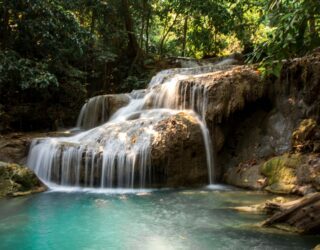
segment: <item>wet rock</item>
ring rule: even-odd
[[[91,98],[84,104],[82,108],[78,119],[77,126],[84,129],[88,129],[93,128],[104,123],[108,121],[111,116],[118,110],[122,107],[126,106],[130,101],[130,96],[127,94],[113,94],[109,95],[104,95],[96,96]]]
[[[226,67],[222,70],[218,70],[212,73],[208,73],[199,76],[191,77],[181,82],[185,87],[198,85],[199,86],[205,86],[207,89],[208,97],[208,106],[205,115],[207,122],[212,121],[216,123],[220,121],[224,118],[228,118],[233,113],[244,108],[248,103],[256,101],[265,94],[265,85],[258,71],[251,67],[245,66]],[[191,98],[185,102],[186,107],[190,106]]]
[[[138,187],[172,187],[204,185],[208,183],[208,173],[206,153],[202,131],[197,117],[192,112],[164,111],[147,111],[139,119],[123,121],[116,123],[108,123],[71,138],[49,138],[37,139],[33,145],[28,165],[34,169],[42,169],[37,174],[44,179],[50,177],[49,181],[64,185],[74,185],[100,187],[123,187],[127,188]],[[43,156],[39,162],[38,158],[39,154]]]
[[[26,195],[39,192],[42,192],[46,190],[45,186],[37,177],[31,170],[25,167],[15,164],[0,162],[0,198],[5,197]]]
[[[156,176],[157,180],[155,182],[157,186],[166,186],[175,187],[204,185],[208,183],[208,171],[206,157],[205,146],[203,140],[203,136],[197,120],[194,117],[182,112],[181,112],[176,115],[159,122],[155,127],[158,134],[152,143],[151,150],[151,164],[157,173]]]
[[[0,161],[5,162],[12,163],[16,163],[22,165],[26,164],[28,154],[31,141],[35,138],[48,136],[52,137],[63,136],[70,136],[72,132],[68,131],[59,131],[55,132],[42,133],[40,132],[20,133],[9,133],[0,135]]]

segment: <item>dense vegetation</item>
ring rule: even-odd
[[[184,56],[200,58],[225,55],[235,52],[241,52],[252,62],[260,62],[267,69],[272,69],[276,74],[281,59],[291,58],[305,53],[319,46],[320,4],[318,0],[205,0],[201,1],[185,0],[20,0],[0,0],[0,49],[0,130],[13,129],[38,129],[72,125],[83,101],[89,96],[99,92],[110,93],[125,91],[144,86],[151,73],[164,66],[164,58],[171,56]]]

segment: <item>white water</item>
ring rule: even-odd
[[[211,138],[205,120],[208,102],[208,91],[206,86],[200,83],[188,84],[183,80],[197,77],[197,75],[220,70],[222,63],[216,65],[196,68],[187,68],[166,70],[159,73],[152,79],[147,89],[133,91],[130,95],[130,100],[129,104],[121,108],[109,118],[107,96],[92,97],[83,107],[80,113],[77,126],[90,129],[71,137],[49,138],[34,139],[29,153],[28,164],[42,180],[49,184],[53,182],[62,186],[111,188],[115,187],[128,188],[138,187],[143,188],[151,184],[151,175],[152,169],[150,155],[152,141],[158,134],[153,128],[158,122],[183,110],[196,118],[202,131],[206,152],[209,184],[213,183],[213,152]]]

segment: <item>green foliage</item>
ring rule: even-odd
[[[38,62],[28,59],[20,57],[16,52],[12,51],[0,51],[0,88],[5,92],[5,87],[4,83],[8,84],[11,86],[18,85],[17,87],[21,89],[34,88],[45,88],[51,85],[58,86],[58,81],[55,75],[48,71],[48,65],[44,63]]]
[[[265,18],[268,22],[268,26],[272,27],[267,34],[268,40],[256,45],[255,49],[251,56],[251,62],[257,61],[261,63],[261,67],[268,73],[272,73],[278,76],[280,71],[282,59],[289,59],[298,56],[300,56],[313,49],[320,46],[319,28],[320,16],[320,5],[318,1],[314,0],[271,0],[266,2],[265,9]]]
[[[57,122],[65,124],[73,120],[84,98],[97,93],[107,93],[125,91],[130,91],[135,88],[144,88],[151,72],[166,67],[166,63],[157,63],[167,56],[190,56],[198,58],[218,56],[238,52],[249,55],[249,62],[260,63],[260,71],[265,75],[270,74],[279,75],[283,59],[295,57],[310,51],[320,45],[319,29],[320,25],[320,5],[318,0],[205,0],[201,1],[187,0],[183,1],[179,0],[0,0],[0,92],[1,115],[8,117],[12,114],[22,114],[13,112],[10,107],[19,107],[18,110],[24,110],[21,104],[28,103],[29,107],[40,106],[44,114],[50,111],[50,123]]]

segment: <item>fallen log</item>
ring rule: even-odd
[[[320,232],[320,193],[315,193],[295,201],[282,204],[271,203],[267,204],[267,208],[269,208],[269,211],[276,211],[273,216],[262,223],[262,226],[269,227],[275,227],[304,234],[314,232]]]

